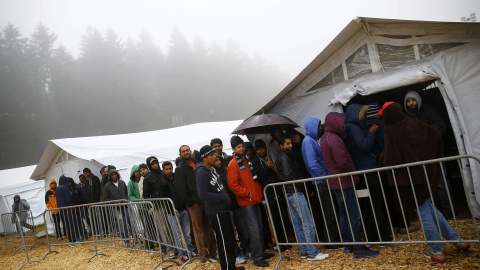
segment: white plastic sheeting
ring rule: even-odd
[[[64,151],[71,155],[76,156],[71,160],[84,160],[93,162],[94,167],[98,167],[98,164],[107,165],[114,165],[120,172],[122,179],[128,179],[131,167],[135,164],[145,163],[148,156],[156,156],[160,163],[167,161],[174,161],[179,155],[179,147],[182,145],[189,145],[192,150],[198,150],[203,146],[210,143],[211,139],[216,138],[220,138],[224,144],[224,150],[228,153],[231,148],[230,143],[231,132],[243,121],[233,121],[200,123],[174,128],[148,132],[103,136],[87,137],[53,140],[49,142],[35,170],[30,177],[33,179],[44,179],[48,181],[52,178],[57,179],[60,175],[55,175],[46,179],[46,173],[50,168],[55,166],[59,157]],[[60,163],[61,166],[70,166],[68,160]],[[93,173],[98,175],[97,171],[91,168]],[[77,175],[66,175],[75,178]],[[84,168],[79,166],[78,171]]]
[[[46,208],[45,201],[45,190],[43,182],[34,181],[29,179],[36,166],[36,165],[24,167],[5,170],[0,170],[0,214],[8,213],[11,212],[15,194],[16,195],[20,195],[21,199],[26,199],[30,206],[34,219],[35,225],[43,224],[43,217],[42,215]],[[3,225],[0,221],[0,232],[3,232]]]

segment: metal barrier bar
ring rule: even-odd
[[[59,252],[51,249],[53,248],[51,247],[68,245],[73,247],[74,246],[86,243],[93,243],[92,234],[93,234],[92,215],[97,216],[101,215],[101,212],[89,213],[87,208],[91,206],[127,202],[127,200],[119,200],[115,201],[109,201],[101,202],[50,209],[48,209],[43,213],[43,217],[45,224],[47,245],[48,249],[42,260],[44,260],[50,254]],[[101,229],[109,225],[103,223],[108,222],[107,217],[102,215],[99,220],[102,220]],[[50,235],[49,230],[53,230],[53,235]],[[103,230],[97,229],[97,232],[103,232]],[[87,231],[87,226],[90,229]]]
[[[268,184],[264,189],[264,194],[271,223],[281,222],[282,231],[278,231],[276,226],[272,226],[280,259],[276,263],[275,270],[284,258],[291,259],[282,255],[280,246],[293,245],[341,245],[354,247],[368,244],[383,245],[409,244],[416,243],[433,244],[444,243],[461,244],[480,242],[480,234],[469,200],[468,205],[472,220],[462,220],[463,225],[475,227],[476,238],[461,230],[456,215],[444,165],[448,161],[455,161],[461,174],[462,183],[465,189],[465,181],[462,163],[469,165],[471,161],[480,163],[479,158],[465,155],[379,168],[314,178]],[[307,189],[307,182],[325,179],[329,190],[329,199],[335,206],[334,193],[337,202],[342,204],[344,208],[343,218],[333,207],[336,225],[340,235],[340,242],[331,238],[332,232],[328,230],[324,206],[317,186],[314,184],[320,209],[312,209],[312,200],[304,193]],[[453,213],[453,225],[446,224],[446,220],[436,207],[433,195],[440,181],[444,184],[447,192],[449,206]],[[275,220],[271,211],[274,207],[280,211],[278,200],[272,200],[267,192],[268,188],[273,188],[274,197],[278,199],[277,188],[282,190],[282,194],[287,200],[287,207],[289,215],[289,220],[284,220],[280,214],[280,219]],[[409,228],[410,217],[409,211],[416,212],[423,234],[412,235]],[[294,244],[288,240],[285,222],[294,222],[295,218],[297,223],[302,222],[293,232],[297,240]],[[316,215],[322,215],[326,232],[318,230],[313,217]],[[439,234],[438,238],[431,235],[425,235],[427,222],[431,227],[432,221]],[[405,227],[407,240],[397,239],[394,227]],[[304,205],[301,201],[305,201],[309,210],[303,212],[296,209],[294,218],[291,204],[295,202],[297,206]],[[331,181],[339,181],[340,190],[335,191],[331,190]],[[442,238],[442,229],[450,227],[448,239]],[[342,178],[353,186],[351,189],[343,189]],[[309,229],[313,228],[316,242],[311,242],[307,235],[312,233]],[[387,203],[387,191],[394,200],[393,205]],[[293,185],[293,193],[287,194],[286,185]],[[320,233],[327,233],[328,241],[321,240]],[[306,242],[298,243],[299,234],[303,234]],[[286,241],[279,241],[279,233],[283,233]],[[361,184],[355,185],[355,180],[358,176]],[[358,238],[362,229],[364,240]],[[355,196],[349,195],[348,201],[346,192]],[[388,174],[392,175],[389,183]],[[312,224],[305,224],[311,220]],[[443,230],[444,235],[448,234]]]
[[[21,240],[25,238],[34,239],[34,243],[25,245],[31,249],[36,245],[39,244],[38,239],[36,235],[34,220],[31,210],[24,210],[11,213],[5,213],[1,215],[1,218],[4,230],[5,242],[1,245],[5,244],[9,246],[18,246],[18,248],[14,251],[13,255],[22,248],[22,244],[17,242],[12,239],[17,239]],[[14,244],[7,244],[12,243]]]

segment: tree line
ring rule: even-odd
[[[199,122],[243,119],[254,113],[282,89],[288,79],[286,75],[259,56],[250,56],[240,50],[239,46],[232,41],[223,47],[217,44],[207,46],[199,36],[191,43],[175,26],[171,32],[168,49],[163,52],[149,33],[142,31],[137,38],[121,39],[116,31],[109,29],[103,33],[94,27],[89,27],[81,37],[79,54],[76,58],[64,47],[58,44],[57,35],[40,22],[28,37],[23,36],[19,28],[10,23],[0,31],[0,121],[2,128],[0,135],[0,170],[37,163],[48,141],[52,139],[138,132],[167,128]]]

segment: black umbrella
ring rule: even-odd
[[[269,133],[275,128],[279,128],[283,130],[290,128],[294,128],[299,127],[295,122],[287,117],[277,114],[265,114],[262,107],[262,114],[252,116],[243,121],[232,133],[233,134],[245,135],[250,134],[260,134],[264,132],[267,149],[267,156],[268,152],[267,129]]]

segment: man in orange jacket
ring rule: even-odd
[[[253,260],[255,265],[261,267],[268,267],[269,263],[264,260],[273,257],[273,254],[264,253],[263,238],[262,231],[263,227],[260,209],[263,196],[261,185],[256,180],[257,176],[253,173],[253,166],[249,159],[245,155],[245,149],[243,140],[237,136],[231,137],[231,144],[233,151],[233,158],[230,162],[227,168],[227,179],[229,188],[235,195],[243,217],[248,228]]]
[[[55,194],[56,189],[57,185],[56,181],[52,178],[49,183],[49,188],[50,188],[46,193],[45,198],[45,202],[48,209],[53,209],[57,208],[57,202]],[[62,233],[60,225],[61,219],[60,215],[58,214],[60,210],[52,210],[51,213],[52,218],[55,225],[56,237],[58,238],[62,237]],[[66,232],[65,228],[65,224],[66,223],[62,222],[64,226],[62,231]]]

